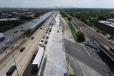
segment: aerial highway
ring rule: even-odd
[[[97,52],[97,50],[90,48],[81,43],[76,42],[73,37],[71,32],[66,21],[65,20],[60,14],[61,13],[57,11],[53,11],[45,14],[38,18],[34,19],[34,20],[17,27],[11,30],[9,30],[8,34],[6,31],[6,35],[9,40],[10,39],[12,44],[4,51],[6,52],[1,53],[0,58],[0,75],[7,76],[7,74],[11,74],[9,72],[12,67],[15,69],[12,73],[11,75],[14,76],[36,76],[36,75],[31,74],[31,69],[34,70],[36,70],[36,68],[32,68],[28,65],[36,66],[36,64],[38,64],[37,71],[38,76],[40,76],[42,73],[42,76],[52,76],[56,74],[56,75],[60,76],[69,74],[69,67],[70,63],[76,76],[109,76],[112,71],[110,68],[102,59],[96,52]],[[91,28],[79,20],[73,17],[72,18],[71,22],[74,24],[74,27],[77,26],[81,29],[80,30],[84,32],[84,33],[88,38],[89,39],[99,43],[99,44],[104,45],[104,47],[108,46],[112,48],[113,48],[114,44],[109,41],[101,35]],[[4,41],[0,43],[3,43],[4,45],[5,41]],[[8,37],[9,34],[11,34],[11,36]],[[107,50],[110,50],[108,47]],[[18,32],[14,32],[18,30]],[[113,59],[111,55],[112,61]],[[21,31],[22,29],[23,31],[23,32]],[[17,34],[20,33],[19,35]],[[15,36],[12,35],[14,35],[15,33]],[[58,50],[59,48],[59,52]],[[45,67],[44,65],[45,63]],[[60,71],[61,69],[61,73]]]
[[[16,69],[12,76],[22,76],[22,75],[24,71],[31,59],[33,55],[35,50],[39,48],[38,47],[39,42],[47,30],[49,26],[47,26],[51,23],[53,16],[52,12],[48,13],[46,14],[48,14],[46,18],[49,18],[47,19],[46,20],[41,17],[43,21],[44,20],[45,20],[43,24],[28,38],[20,38],[17,42],[13,44],[13,46],[17,46],[17,48],[15,49],[13,49],[13,52],[11,52],[10,55],[3,60],[1,58],[0,62],[1,60],[0,67],[0,75],[6,76],[6,71],[7,73],[8,69],[12,67],[12,65],[16,65],[17,67],[17,71]],[[9,53],[8,51],[10,50],[12,51],[11,47],[10,49],[9,47],[7,50],[6,48],[7,52],[6,52],[2,54],[7,55],[7,53]],[[23,46],[25,48],[23,52],[20,52],[20,50]],[[38,21],[36,21],[35,25],[37,24],[38,26],[40,22]],[[19,43],[22,41],[23,41],[23,39],[27,39],[21,44]],[[20,44],[19,46],[16,45]],[[2,56],[1,54],[0,56]],[[33,26],[32,27],[33,29]]]
[[[5,40],[1,42],[0,43],[0,50],[1,54],[3,49],[4,51],[4,48],[9,46],[10,44],[11,46],[11,42],[12,43],[21,37],[27,30],[32,29],[39,25],[47,19],[53,12],[49,12],[31,21],[27,22],[12,29],[3,33],[5,37]]]
[[[66,74],[67,74],[67,70],[66,61],[64,49],[63,43],[62,28],[60,25],[60,17],[61,17],[59,12],[55,12],[55,14],[53,16],[53,20],[50,22],[53,24],[46,24],[50,27],[49,28],[44,35],[44,36],[39,43],[39,48],[37,53],[35,57],[34,56],[32,63],[31,61],[25,71],[23,76],[56,76],[54,75],[58,76],[62,76]],[[47,41],[47,43],[44,42]],[[45,50],[44,48],[45,46]]]

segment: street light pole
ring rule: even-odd
[[[15,42],[14,34],[13,32],[13,38]]]
[[[19,76],[18,70],[17,69],[17,65],[13,54],[12,54],[14,61],[16,68],[17,76]]]
[[[68,41],[69,45],[68,48],[69,46],[68,53],[68,76],[69,76],[69,67],[70,63],[69,60],[70,48],[70,41]]]

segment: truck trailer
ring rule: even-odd
[[[44,54],[44,47],[39,47],[39,49],[34,59],[32,64],[32,68],[31,73],[34,74],[38,72],[43,58]]]

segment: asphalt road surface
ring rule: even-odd
[[[79,43],[74,43],[70,41],[66,40],[64,40],[65,44],[65,47],[66,53],[70,55],[71,56],[70,63],[71,61],[71,65],[72,63],[74,68],[75,66],[75,72],[76,74],[79,73],[78,75],[81,76],[91,76],[89,75],[93,76],[101,76],[96,74],[97,75],[94,75],[94,72],[93,75],[89,74],[90,73],[87,74],[83,73],[83,69],[82,71],[79,66],[82,66],[78,64],[80,63],[80,62],[92,69],[92,70],[91,69],[91,73],[93,69],[95,71],[101,74],[103,76],[109,76],[110,69],[109,68],[102,60],[95,52],[94,50],[90,49],[78,44]],[[87,67],[86,70],[88,70]]]
[[[92,40],[97,42],[97,43],[101,42],[103,44],[108,45],[106,46],[110,47],[114,49],[114,43],[113,43],[107,39],[103,36],[101,35],[97,32],[84,23],[77,19],[73,17],[72,20],[73,23],[77,26],[79,26],[86,36],[90,38]],[[101,50],[104,51],[105,54],[113,61],[114,61],[114,53],[112,52],[108,52],[111,50],[106,51],[108,50]]]
[[[81,28],[86,35],[90,38],[97,41],[98,40],[100,40],[106,43],[110,46],[114,48],[114,44],[112,43],[102,36],[97,32],[91,29],[85,24],[79,20],[75,18],[74,17],[72,21],[76,24],[74,25],[76,25],[80,27],[81,27]]]
[[[110,69],[109,68],[102,60],[95,52],[95,50],[93,50],[84,46],[85,45],[82,45],[74,41],[73,37],[69,31],[71,30],[69,29],[67,24],[66,24],[64,20],[63,19],[64,29],[64,41],[66,53],[67,54],[70,56],[66,58],[69,59],[70,62],[75,74],[75,76],[109,76]]]

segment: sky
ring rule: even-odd
[[[20,8],[28,8],[26,7],[31,8],[61,8],[59,7],[66,8],[64,7],[69,8],[67,7],[72,8],[114,8],[114,0],[0,0],[0,6],[1,8],[5,7],[9,7],[13,8],[11,7],[17,8],[15,7]]]

